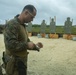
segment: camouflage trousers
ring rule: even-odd
[[[2,68],[0,64],[0,75],[4,75],[2,73]]]
[[[7,62],[5,70],[6,70],[6,75],[27,75],[27,56],[25,57],[13,57]]]

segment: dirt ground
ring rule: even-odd
[[[33,36],[34,37],[30,37],[31,41],[35,42],[33,43],[42,42],[44,46],[40,51],[40,52],[35,51],[31,51],[27,50],[29,51],[28,60],[28,75],[76,75],[76,41],[63,39],[64,38],[54,39],[40,38]],[[3,50],[5,50],[4,45],[3,39],[3,35],[0,35],[0,61],[1,59]]]

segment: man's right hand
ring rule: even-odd
[[[32,42],[28,42],[28,49],[32,49],[31,50],[35,47],[35,44]]]

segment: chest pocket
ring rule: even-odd
[[[20,27],[18,39],[19,41],[23,41],[27,42],[28,36],[26,28],[24,28],[21,24]]]

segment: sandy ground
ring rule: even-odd
[[[63,39],[61,38],[57,39],[53,39],[41,38],[36,37],[32,36],[34,37],[30,37],[31,41],[35,42],[33,43],[42,42],[44,46],[40,51],[41,52],[33,51],[29,51],[28,60],[28,75],[76,75],[76,41]],[[4,49],[3,35],[0,35],[0,58],[1,60],[2,53],[5,48]]]

